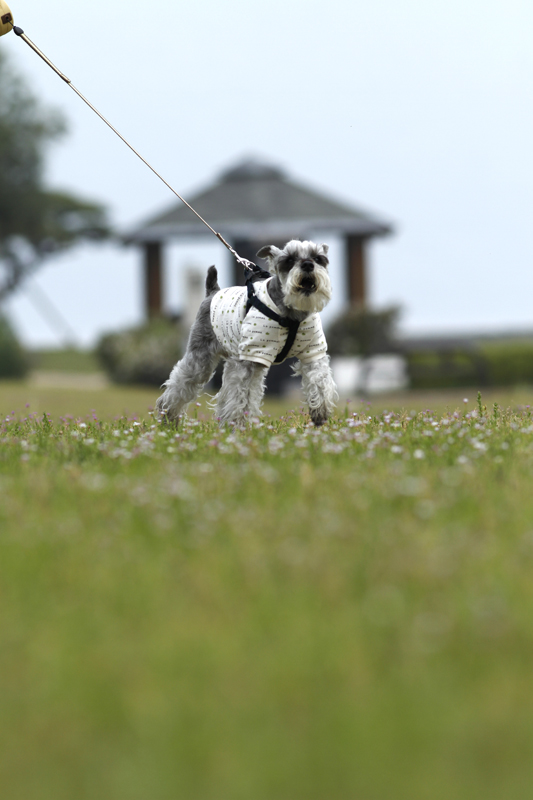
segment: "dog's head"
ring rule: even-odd
[[[269,270],[279,277],[283,293],[285,305],[289,308],[310,313],[319,312],[326,306],[331,297],[331,284],[328,272],[328,246],[307,241],[292,240],[286,244],[282,250],[272,245],[261,248],[256,256],[268,260]]]

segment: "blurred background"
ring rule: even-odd
[[[278,0],[265,4],[243,2],[188,4],[110,0],[101,9],[75,4],[45,4],[30,0],[11,7],[17,24],[178,191],[191,201],[215,191],[214,222],[240,246],[255,246],[267,237],[311,236],[329,242],[335,298],[323,318],[331,329],[332,354],[340,358],[400,355],[409,368],[382,362],[383,381],[435,384],[443,374],[448,385],[530,380],[529,375],[498,377],[488,350],[512,344],[527,367],[532,348],[533,241],[529,233],[532,208],[533,56],[529,40],[533,9],[525,0],[506,3],[450,0],[446,5],[380,0],[371,4]],[[1,266],[3,316],[22,345],[34,351],[102,349],[102,336],[163,319],[186,324],[198,296],[198,278],[212,262],[218,265],[223,285],[234,281],[230,254],[212,236],[198,236],[179,214],[176,198],[23,42],[10,33],[0,40],[2,79],[0,113],[22,129],[40,124],[33,167],[41,198],[22,231],[8,226],[10,212],[3,210]],[[301,203],[258,197],[266,209],[263,229],[246,227],[246,201],[220,192],[220,185],[243,172],[251,180],[272,180],[302,192]],[[14,169],[2,208],[12,209],[13,187],[24,178]],[[356,381],[353,362],[337,370],[347,389]],[[13,163],[10,140],[3,136],[3,175]],[[113,343],[105,337],[103,347],[109,370]]]

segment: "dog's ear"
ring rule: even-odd
[[[329,245],[323,243],[322,242],[320,246],[325,256],[326,255],[327,255],[329,251]]]
[[[276,247],[272,245],[268,245],[261,248],[257,253],[257,257],[269,260],[275,258],[279,255],[281,251]]]

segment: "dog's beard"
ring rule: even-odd
[[[288,275],[286,281],[282,286],[284,295],[284,301],[287,307],[300,311],[311,313],[320,312],[327,304],[331,298],[331,284],[328,272],[325,268],[317,266],[311,274],[298,269],[292,269]]]

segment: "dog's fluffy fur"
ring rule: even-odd
[[[210,267],[206,278],[206,294],[191,330],[186,351],[183,358],[176,364],[164,386],[165,390],[158,400],[156,406],[159,414],[170,420],[177,419],[189,403],[197,397],[212,376],[219,361],[225,359],[222,386],[215,399],[216,416],[221,422],[242,425],[260,415],[268,368],[254,361],[240,360],[226,351],[215,335],[211,322],[210,309],[212,298],[219,290],[216,267]],[[274,276],[268,286],[268,291],[281,316],[303,321],[311,314],[320,312],[331,299],[331,286],[328,270],[327,245],[304,241],[291,240],[282,250],[274,246],[263,247],[256,255],[267,260],[269,269]],[[309,407],[311,418],[315,425],[322,425],[333,412],[338,395],[329,364],[329,356],[305,363],[298,361],[294,371],[302,377],[302,389]]]

